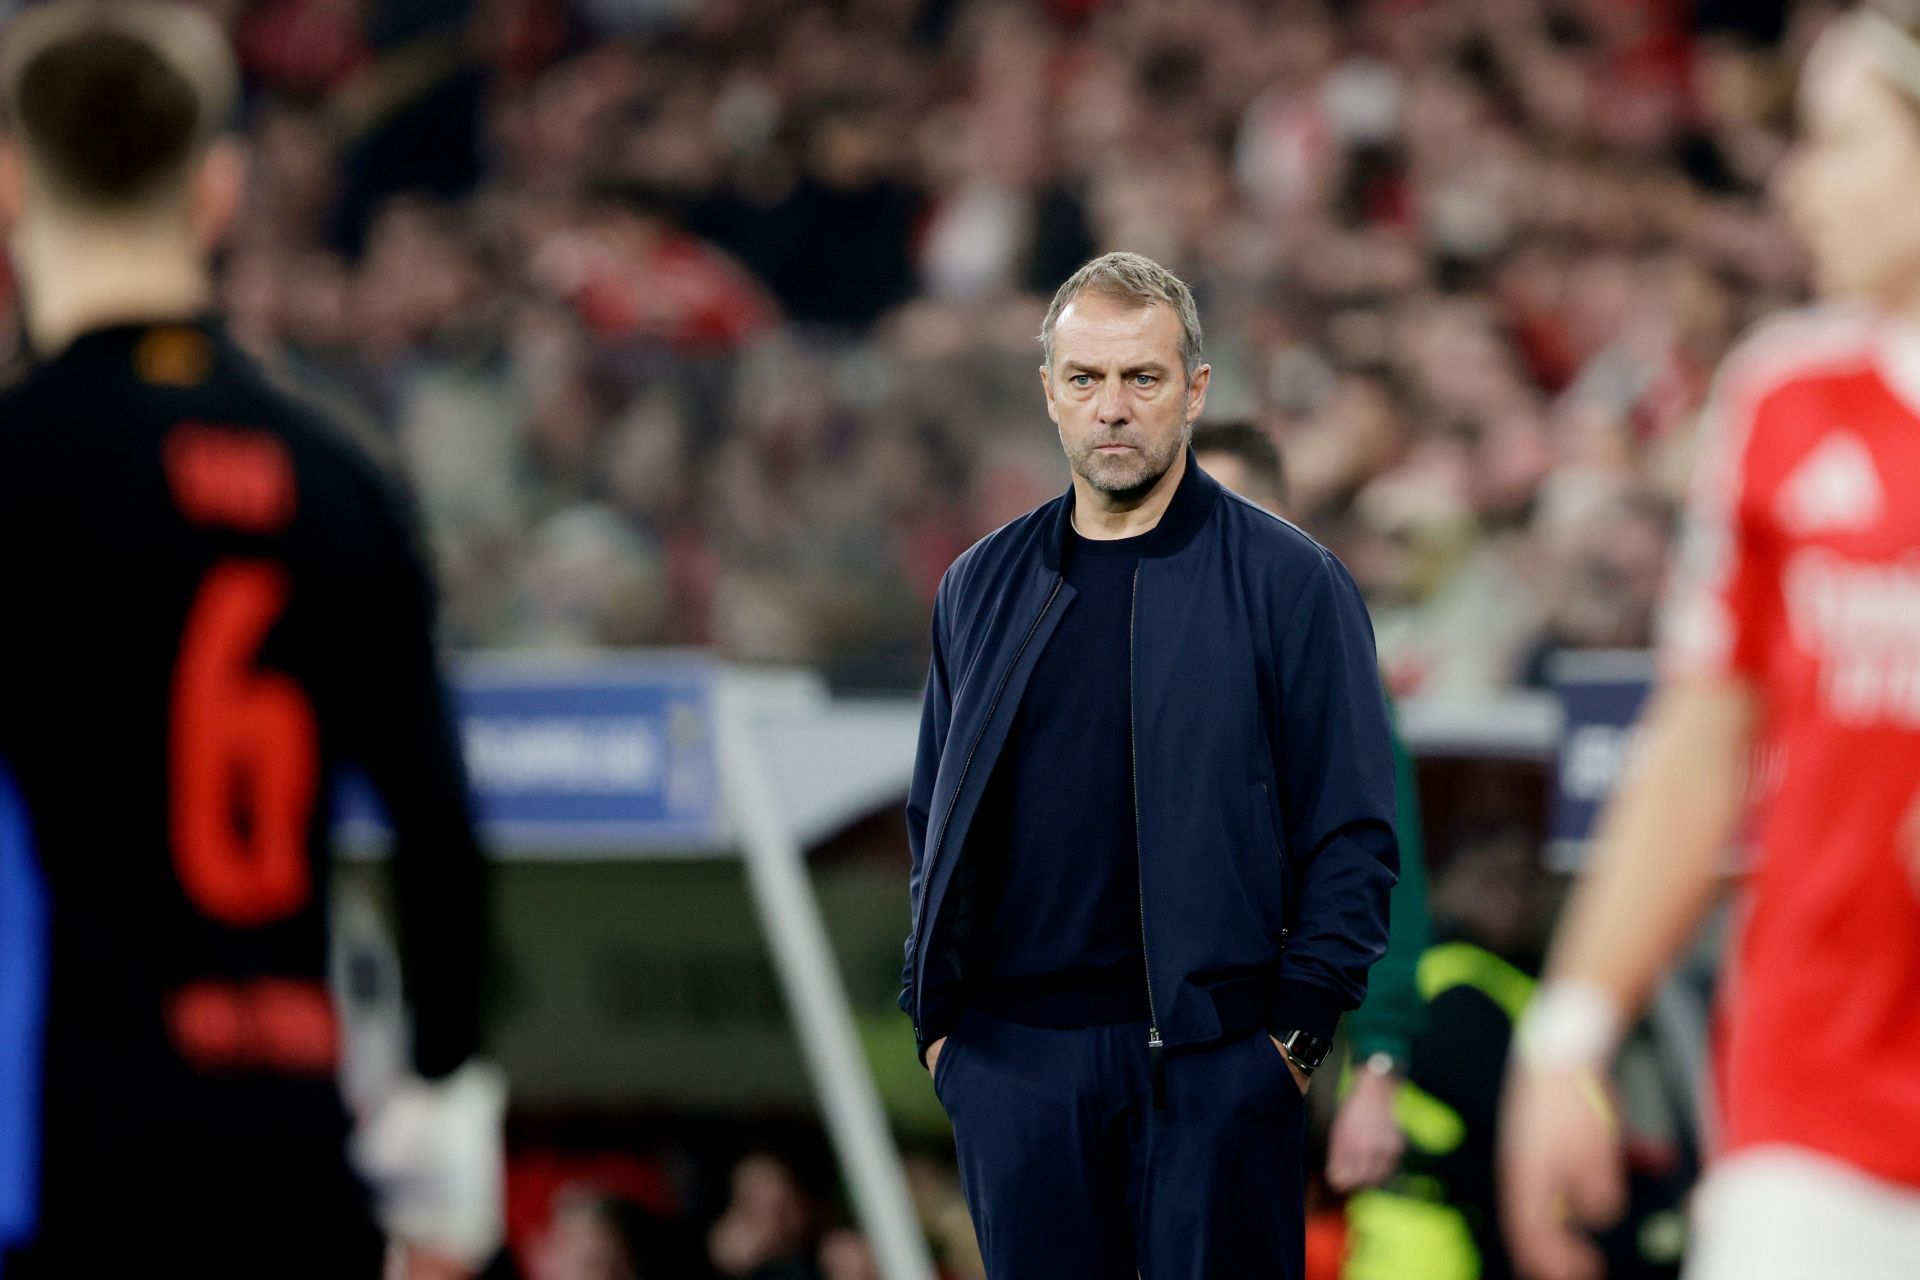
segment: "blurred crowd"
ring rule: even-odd
[[[870,1243],[833,1209],[832,1187],[810,1184],[787,1155],[755,1149],[734,1161],[713,1215],[690,1211],[658,1169],[630,1156],[603,1156],[584,1161],[527,1156],[510,1187],[510,1220],[517,1201],[524,1214],[513,1237],[513,1273],[531,1280],[880,1280]],[[944,1280],[985,1280],[985,1273],[956,1175],[951,1168],[916,1156],[907,1165],[909,1189]]]
[[[227,4],[250,81],[251,203],[222,265],[222,297],[240,336],[398,463],[416,486],[442,576],[449,640],[463,646],[709,645],[741,659],[813,663],[851,685],[912,688],[923,674],[928,605],[942,570],[970,541],[1063,488],[1066,472],[1039,394],[1037,329],[1053,286],[1095,251],[1126,247],[1158,258],[1196,284],[1214,373],[1208,418],[1253,420],[1282,445],[1299,520],[1345,557],[1371,598],[1389,678],[1400,693],[1482,694],[1540,681],[1553,648],[1632,646],[1647,639],[1701,403],[1717,361],[1748,324],[1800,297],[1801,254],[1763,192],[1792,127],[1791,69],[1831,4],[1660,0],[578,0],[215,0]]]

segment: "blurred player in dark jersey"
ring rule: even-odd
[[[64,0],[26,10],[0,47],[0,193],[33,364],[0,398],[0,1275],[21,1277],[134,1275],[376,1277],[388,1224],[416,1273],[480,1260],[497,1242],[499,1081],[475,1059],[483,920],[482,866],[432,648],[430,587],[398,493],[339,434],[272,388],[211,317],[208,254],[241,200],[242,164],[223,131],[236,89],[232,59],[217,29],[199,12],[150,0]],[[349,1163],[350,1123],[335,1085],[339,1039],[326,974],[329,793],[341,762],[359,763],[383,797],[393,825],[395,890],[419,1075],[351,1138],[378,1192],[376,1205]]]

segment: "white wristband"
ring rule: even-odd
[[[1608,1064],[1621,1039],[1623,1018],[1619,1003],[1611,994],[1593,983],[1575,980],[1556,980],[1545,985],[1529,1006],[1515,1038],[1516,1051],[1523,1062],[1534,1068],[1603,1068]]]

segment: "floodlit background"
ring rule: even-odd
[[[1297,518],[1346,560],[1371,601],[1383,663],[1420,761],[1437,916],[1498,932],[1518,960],[1536,948],[1591,805],[1615,775],[1644,669],[1613,652],[1647,644],[1707,379],[1744,327],[1802,296],[1802,257],[1762,195],[1790,128],[1792,69],[1834,4],[1735,0],[219,0],[247,70],[253,194],[219,277],[237,335],[392,460],[418,492],[443,586],[445,639],[458,652],[514,650],[510,663],[468,662],[469,742],[502,869],[495,1049],[513,1077],[511,1215],[515,1263],[533,1280],[730,1276],[854,1279],[877,1273],[800,1038],[768,921],[801,898],[746,872],[754,822],[802,847],[838,970],[934,1255],[948,1277],[979,1275],[944,1122],[893,1002],[907,915],[903,786],[934,587],[957,552],[1067,483],[1035,374],[1045,297],[1084,258],[1113,247],[1149,253],[1195,284],[1214,372],[1208,417],[1258,422],[1284,450]],[[1690,1162],[1698,1002],[1682,994],[1638,1070],[1643,1274],[1666,1274]],[[379,877],[359,861],[342,871],[348,986],[380,1026]],[[1317,1194],[1316,1278],[1337,1275],[1341,1204]]]

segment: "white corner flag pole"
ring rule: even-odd
[[[874,1080],[798,842],[783,821],[752,726],[746,698],[722,680],[717,701],[719,763],[729,810],[739,826],[754,901],[774,951],[775,964],[843,1172],[852,1188],[856,1212],[885,1280],[931,1280],[934,1272]]]

